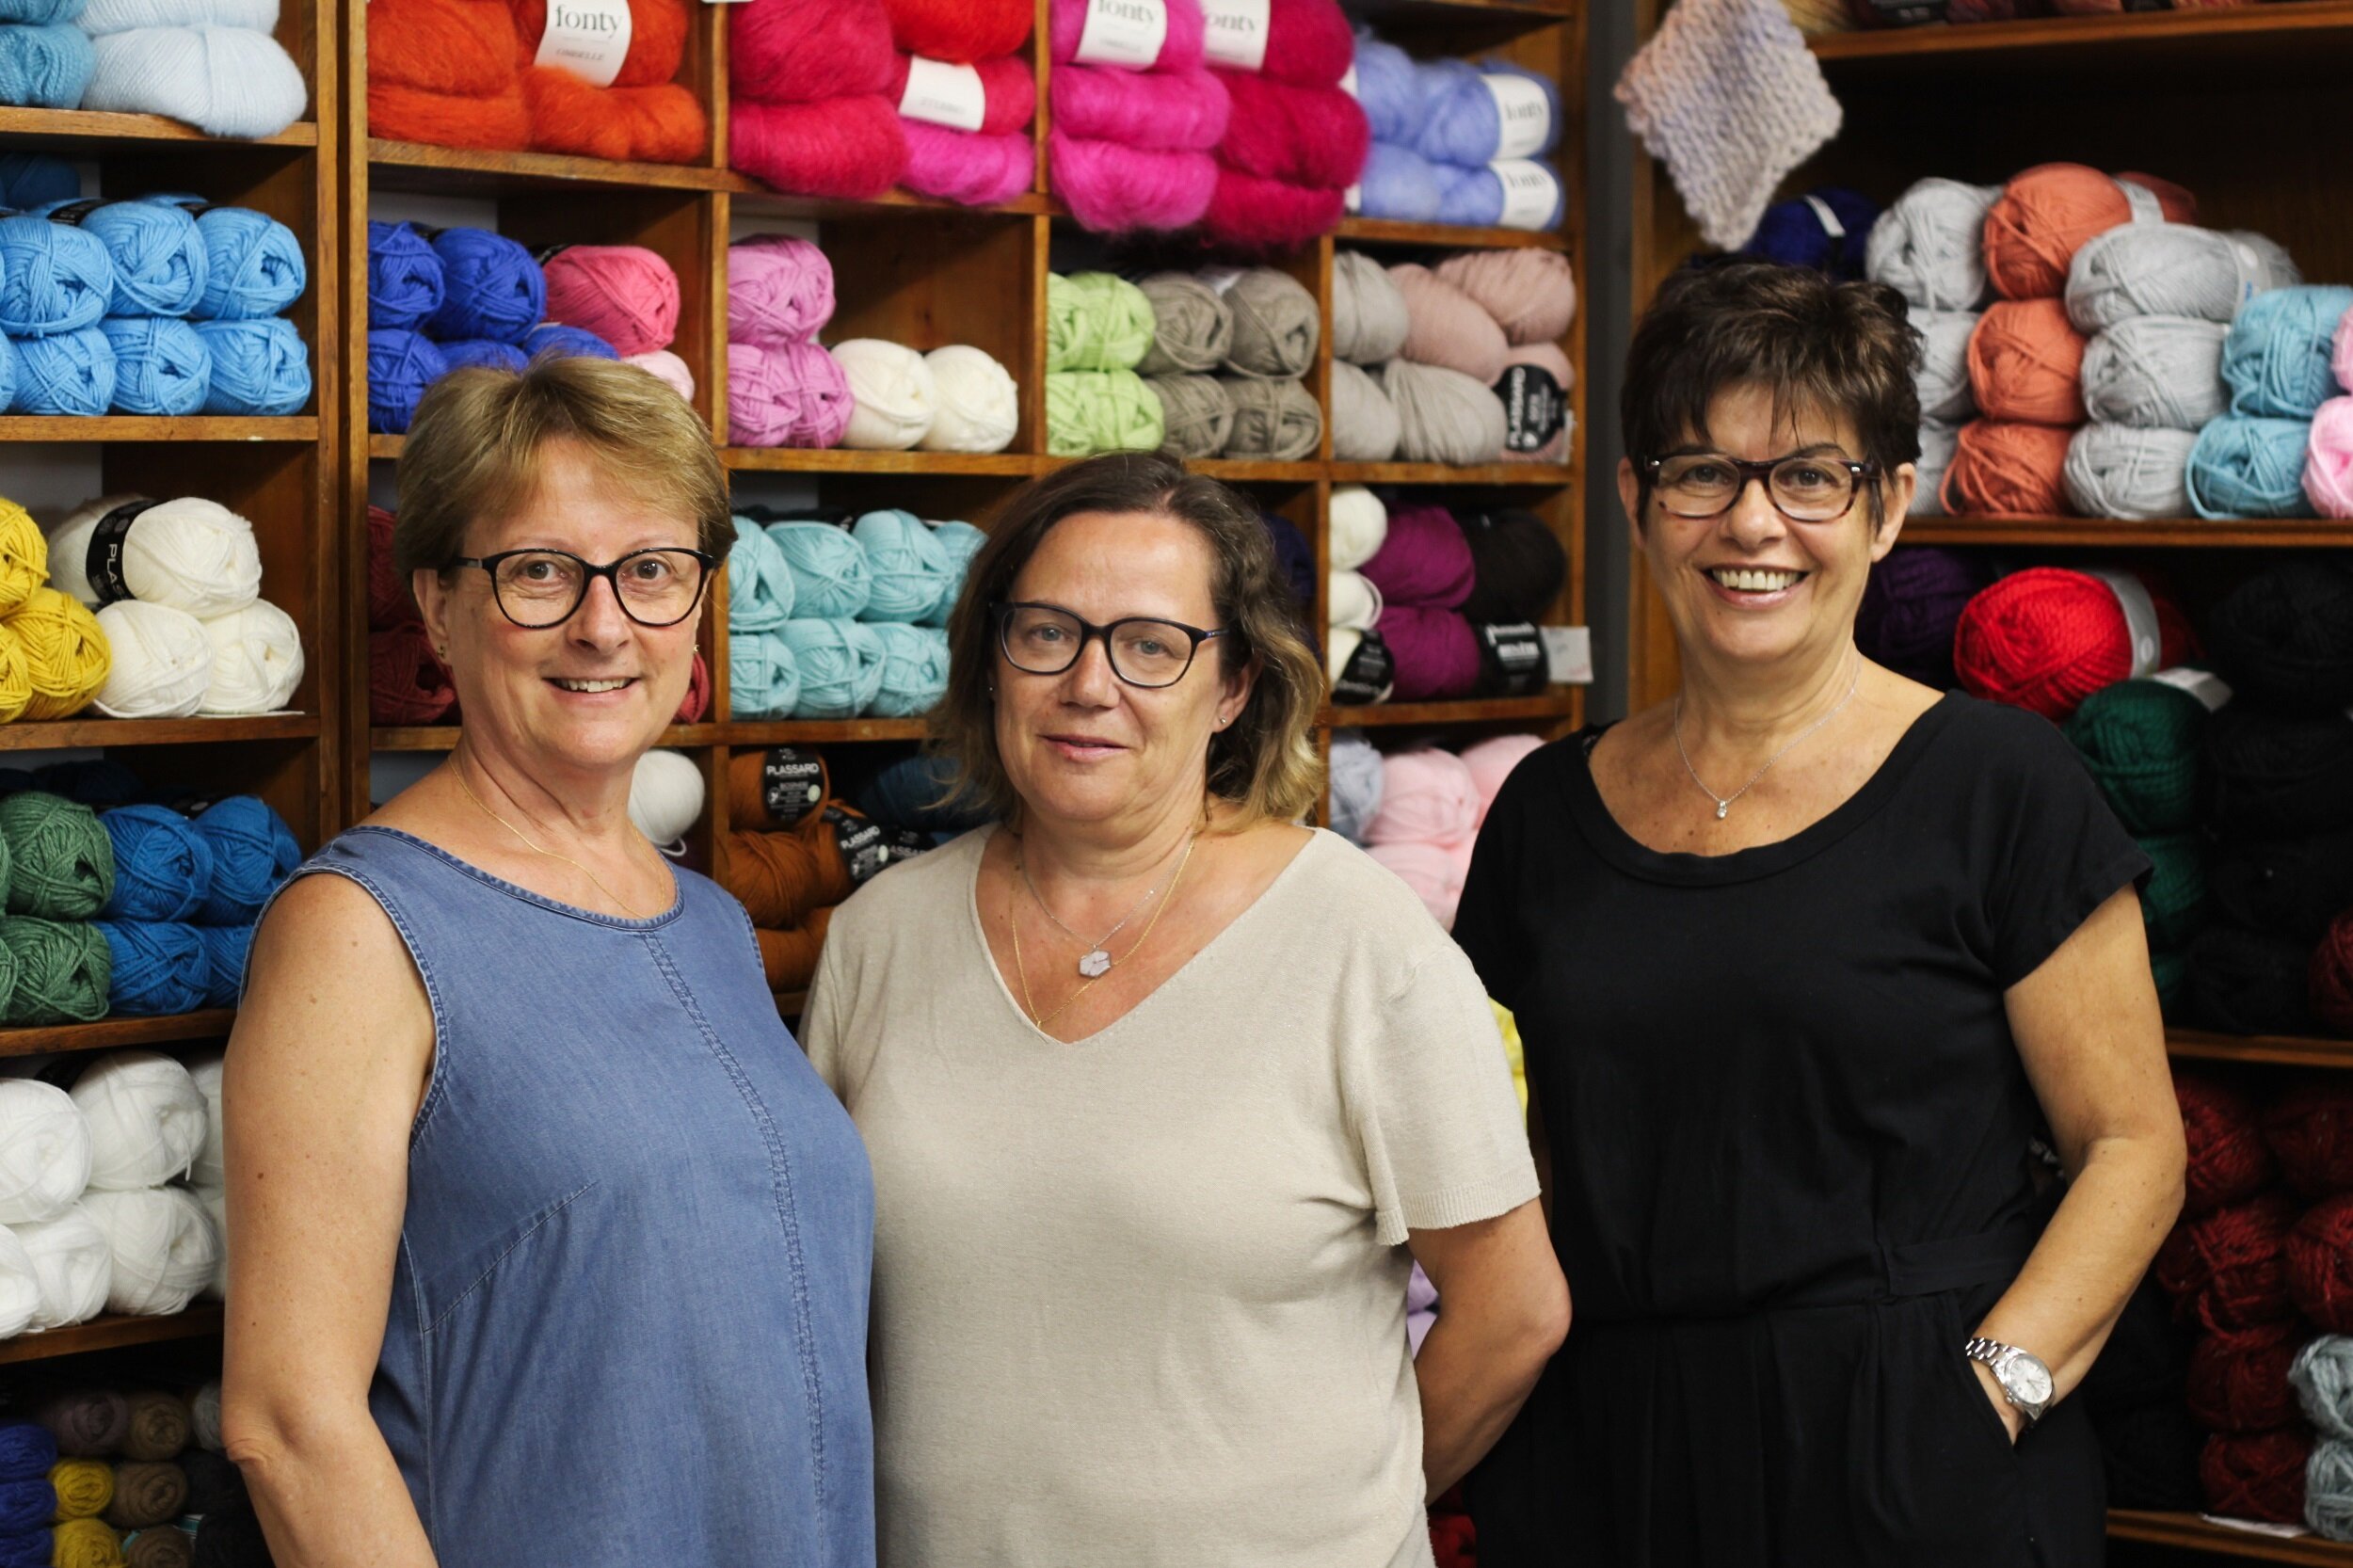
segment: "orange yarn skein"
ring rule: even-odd
[[[802,925],[789,929],[756,929],[756,935],[766,980],[772,992],[806,990],[812,981],[834,908],[823,906],[811,912]]]
[[[2081,164],[2057,163],[2033,167],[2011,178],[1987,215],[1982,241],[1988,275],[1998,294],[2009,299],[2061,296],[2074,253],[2096,234],[2135,219],[2135,202],[2118,184],[2128,181],[2153,196],[2167,221],[2195,224],[2199,213],[2195,197],[2183,187],[2152,175],[2129,172],[2113,177]]]
[[[1941,487],[1940,497],[1950,516],[2038,517],[2069,515],[2072,511],[2065,493],[2064,466],[2071,440],[2070,430],[2048,425],[1979,420],[1964,424],[1958,434],[1955,453]]]
[[[371,135],[434,145],[504,151],[520,150],[528,143],[528,121],[516,68],[517,44],[512,15],[501,0],[373,0],[368,12],[368,106]]]
[[[2054,298],[1997,301],[1985,312],[1971,335],[1965,358],[1977,408],[1986,419],[2070,427],[2083,424],[2087,416],[2080,391],[2081,371],[2088,340],[2071,325],[2063,300]]]

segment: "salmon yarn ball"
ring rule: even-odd
[[[1978,408],[1985,419],[2070,427],[2084,423],[2086,414],[2079,385],[2088,339],[2071,324],[2063,302],[2056,297],[1997,302],[1985,312],[1970,336],[1966,356],[1970,383]]]
[[[1983,242],[1987,274],[1996,291],[2007,299],[2061,296],[2074,254],[2089,239],[2136,218],[2135,198],[2121,187],[2125,181],[2139,188],[2144,207],[2152,198],[2167,221],[2188,224],[2197,222],[2197,200],[2182,186],[2148,174],[2123,173],[2114,177],[2079,164],[2055,163],[2031,168],[2011,178],[1986,216]]]

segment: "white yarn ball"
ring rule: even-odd
[[[79,106],[88,110],[155,113],[182,120],[216,137],[248,139],[277,135],[301,118],[310,99],[298,66],[269,33],[234,26],[202,25],[135,29],[93,39],[95,67]]]
[[[187,497],[152,504],[134,519],[121,539],[120,573],[131,598],[184,611],[202,619],[252,604],[260,593],[262,567],[250,522],[209,499]],[[106,514],[139,498],[120,494],[89,502],[67,517],[47,537],[53,584],[93,609],[101,602],[90,584],[88,560],[92,534]]]
[[[691,369],[681,358],[668,349],[657,349],[647,353],[623,357],[621,362],[636,366],[647,371],[672,388],[682,399],[691,401],[695,394],[696,384]]]
[[[925,451],[996,454],[1012,444],[1019,423],[1018,385],[1000,362],[976,346],[958,344],[936,349],[923,357],[936,389],[936,418],[918,444]]]
[[[215,1301],[226,1301],[230,1261],[228,1225],[225,1190],[216,1186],[199,1186],[191,1189],[213,1229],[216,1246],[216,1258],[212,1276],[202,1292]]]
[[[113,1269],[106,1304],[113,1313],[165,1316],[180,1312],[212,1280],[219,1251],[219,1240],[204,1209],[187,1190],[176,1187],[151,1187],[134,1191],[92,1192],[82,1206],[109,1244]]]
[[[1328,678],[1337,681],[1361,644],[1364,632],[1353,628],[1335,626],[1328,629],[1326,643],[1326,656]]]
[[[706,799],[706,782],[701,768],[691,759],[678,751],[655,749],[641,756],[633,771],[628,808],[632,822],[657,846],[670,846],[681,840],[702,814]]]
[[[1920,456],[1916,465],[1917,481],[1913,499],[1907,515],[1912,518],[1945,516],[1939,492],[1945,473],[1957,450],[1958,427],[1929,422],[1919,427]]]
[[[102,1057],[85,1071],[71,1095],[88,1123],[92,1153],[90,1188],[100,1191],[122,1191],[152,1187],[187,1175],[203,1145],[210,1118],[205,1099],[184,1066],[171,1058],[148,1050],[122,1050]]]
[[[191,1400],[191,1425],[194,1441],[198,1447],[211,1452],[224,1451],[220,1415],[221,1390],[218,1379],[202,1384]]]
[[[93,1165],[90,1133],[82,1111],[66,1092],[36,1079],[0,1079],[0,1224],[15,1224],[50,1220],[69,1210],[87,1187]]]
[[[190,1079],[207,1104],[207,1129],[205,1139],[191,1167],[188,1179],[199,1187],[218,1187],[226,1184],[222,1101],[223,1056],[217,1048],[191,1054],[185,1061]]]
[[[15,1235],[29,1256],[40,1285],[40,1303],[30,1327],[36,1330],[51,1330],[87,1321],[104,1312],[112,1282],[113,1256],[110,1243],[78,1203],[55,1219],[14,1227]]]
[[[1331,566],[1335,569],[1357,569],[1375,554],[1386,537],[1387,520],[1385,506],[1372,491],[1360,485],[1342,485],[1332,489],[1328,506]]]
[[[78,28],[93,38],[137,28],[191,26],[209,24],[274,34],[280,14],[278,0],[90,0],[76,22]]]
[[[259,600],[237,611],[206,619],[201,625],[212,649],[210,678],[199,710],[202,714],[223,716],[261,714],[285,708],[304,675],[305,660],[297,626],[286,613],[270,602]]]
[[[828,350],[841,368],[856,406],[839,445],[864,450],[905,450],[916,446],[933,427],[938,404],[938,392],[924,356],[904,345],[876,339],[853,339]]]
[[[31,1328],[39,1316],[41,1303],[41,1289],[36,1266],[24,1242],[7,1227],[0,1225],[0,1340],[17,1336]]]
[[[1956,425],[1974,417],[1977,411],[1967,361],[1967,348],[1981,314],[1972,312],[1914,312],[1912,324],[1923,334],[1922,356],[1916,384],[1922,420]]]
[[[188,717],[198,712],[212,676],[213,648],[201,622],[184,611],[136,600],[122,600],[99,609],[96,618],[105,634],[111,656],[110,671],[93,704],[108,717],[136,719]]]
[[[1369,630],[1378,622],[1385,601],[1378,586],[1359,571],[1336,569],[1328,575],[1329,625],[1361,632]]]
[[[1865,270],[1870,280],[1897,288],[1911,303],[1933,311],[1965,311],[1977,309],[1990,297],[1982,253],[1983,230],[1990,208],[2002,193],[2000,186],[1977,186],[1940,177],[1917,181],[1877,218],[1866,240]]]

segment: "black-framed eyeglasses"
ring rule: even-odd
[[[994,604],[1000,648],[1009,664],[1028,673],[1049,675],[1064,673],[1077,662],[1088,640],[1102,640],[1113,675],[1128,684],[1147,689],[1171,686],[1185,677],[1202,644],[1231,633],[1232,628],[1205,630],[1168,620],[1149,617],[1123,617],[1106,625],[1096,625],[1058,606],[1040,602],[1014,601]]]
[[[489,574],[497,605],[511,622],[525,629],[548,629],[563,624],[581,607],[595,578],[607,578],[623,613],[639,625],[657,629],[675,625],[694,613],[717,560],[709,552],[681,547],[633,551],[612,562],[598,566],[568,552],[550,549],[524,549],[452,561],[452,566],[477,568]]]
[[[1640,466],[1665,511],[1693,520],[1718,517],[1732,506],[1750,482],[1762,482],[1773,505],[1793,521],[1832,521],[1847,515],[1863,483],[1880,472],[1876,462],[1833,456],[1801,455],[1765,460],[1746,460],[1713,452],[1645,458]]]

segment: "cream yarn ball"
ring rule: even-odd
[[[199,1186],[191,1189],[213,1229],[216,1246],[216,1258],[212,1276],[203,1288],[203,1294],[216,1301],[226,1301],[230,1260],[225,1189],[213,1186]]]
[[[1336,569],[1329,574],[1327,600],[1329,606],[1329,623],[1332,627],[1360,632],[1369,631],[1376,625],[1385,607],[1384,599],[1378,586],[1359,571]]]
[[[129,597],[179,609],[204,619],[253,603],[260,592],[262,567],[251,525],[248,520],[214,502],[194,496],[150,504],[132,520],[120,541],[120,571]],[[90,546],[99,522],[118,507],[138,503],[138,497],[118,494],[88,503],[67,517],[48,536],[52,584],[94,610],[103,600],[88,576]]]
[[[1378,496],[1362,485],[1342,485],[1333,488],[1328,504],[1330,567],[1336,570],[1354,570],[1372,558],[1385,539],[1387,524],[1386,508]]]
[[[707,785],[700,766],[679,751],[655,749],[641,756],[633,770],[628,810],[631,820],[655,845],[664,847],[680,844],[703,812]]]
[[[226,1185],[221,1091],[223,1072],[223,1058],[220,1049],[213,1048],[189,1055],[185,1062],[190,1079],[207,1104],[207,1129],[205,1139],[191,1167],[188,1178],[197,1187],[218,1187]]]
[[[152,1187],[187,1175],[201,1149],[208,1130],[209,1112],[204,1096],[181,1063],[152,1050],[123,1050],[104,1055],[84,1072],[71,1095],[88,1123],[92,1154],[90,1187],[97,1191],[123,1191]]]
[[[212,650],[210,676],[199,711],[205,715],[225,716],[263,714],[286,708],[306,671],[298,627],[286,613],[267,600],[258,600],[241,609],[204,620],[201,625]]]
[[[26,1331],[36,1321],[41,1303],[41,1290],[36,1266],[24,1242],[7,1227],[0,1227],[0,1338],[12,1337]]]
[[[135,719],[188,717],[198,712],[212,676],[213,648],[201,622],[184,611],[136,600],[124,600],[101,607],[96,616],[112,656],[108,674],[93,703],[99,712],[110,717]]]
[[[92,1192],[82,1206],[109,1244],[113,1267],[106,1305],[115,1313],[165,1316],[179,1312],[212,1280],[220,1247],[211,1219],[192,1193],[182,1188],[159,1186],[132,1191]]]
[[[29,1256],[40,1287],[40,1300],[30,1327],[35,1330],[52,1330],[89,1320],[104,1310],[112,1280],[113,1256],[110,1243],[78,1203],[55,1219],[14,1227],[15,1236]]]
[[[936,390],[936,418],[919,443],[922,451],[996,454],[1013,442],[1019,424],[1018,384],[1000,361],[976,346],[958,344],[936,349],[923,357]]]
[[[915,447],[933,427],[938,405],[938,392],[924,356],[906,346],[878,339],[853,339],[829,349],[843,373],[856,406],[839,445],[863,450],[905,450]]]
[[[16,1224],[51,1220],[70,1209],[88,1186],[92,1167],[91,1135],[81,1109],[65,1091],[35,1079],[0,1079],[0,1224]]]

